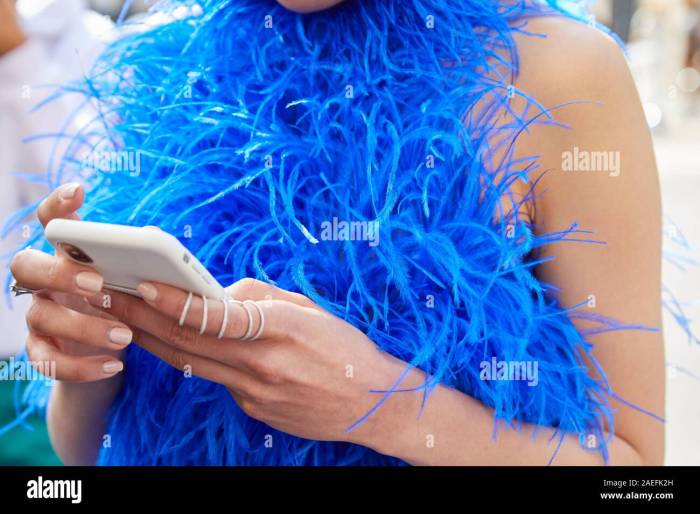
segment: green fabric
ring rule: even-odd
[[[19,426],[0,436],[0,465],[12,465],[41,466],[61,465],[60,461],[54,452],[50,444],[45,420],[39,416],[34,416],[26,421],[33,430]],[[13,399],[15,385],[13,381],[0,380],[0,429],[16,419]]]

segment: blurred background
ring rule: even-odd
[[[629,60],[654,138],[660,172],[665,218],[665,244],[664,283],[667,289],[664,321],[667,367],[667,465],[700,465],[700,403],[696,399],[700,394],[700,346],[675,318],[682,310],[690,320],[700,320],[700,268],[694,261],[700,246],[700,40],[700,0],[594,0],[591,4],[591,17],[614,30],[627,44]],[[40,127],[27,117],[28,110],[43,93],[33,85],[52,84],[79,77],[109,39],[113,20],[119,16],[124,0],[21,0],[17,3],[22,27],[30,40],[21,48],[23,64],[18,67],[16,51],[0,56],[0,134],[4,135],[0,163],[0,216],[3,220],[22,205],[39,197],[43,191],[29,187],[10,175],[10,171],[37,171],[45,168],[53,153],[60,150],[45,141],[35,141],[27,152],[18,151],[6,143],[41,132]],[[27,420],[27,427],[8,428],[16,418],[12,381],[0,380],[0,465],[60,465],[51,448],[43,421],[39,419]],[[24,321],[0,299],[0,359],[8,358],[18,351],[24,338]],[[48,115],[57,120],[65,119],[76,107],[67,100],[53,105]],[[0,245],[0,253],[10,252],[19,241],[6,238]],[[128,15],[144,11],[146,7],[143,1],[135,0]],[[0,25],[4,14],[3,3],[15,0],[0,0]],[[18,89],[24,102],[17,102]],[[14,308],[22,310],[25,300]],[[24,71],[17,77],[17,69]]]

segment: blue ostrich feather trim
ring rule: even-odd
[[[378,409],[389,394],[423,394],[425,402],[438,382],[456,388],[494,409],[494,429],[519,429],[525,421],[553,431],[553,437],[578,434],[584,447],[605,457],[613,422],[606,379],[594,380],[587,371],[583,356],[593,361],[591,346],[571,322],[571,312],[558,304],[551,287],[534,277],[537,250],[545,245],[588,237],[575,225],[561,233],[536,235],[527,222],[497,213],[514,180],[526,180],[537,168],[537,158],[516,160],[508,148],[532,120],[519,120],[507,130],[497,122],[513,93],[535,102],[509,86],[519,71],[514,37],[529,16],[555,11],[559,5],[481,0],[356,0],[307,17],[289,12],[270,0],[203,0],[199,2],[159,2],[154,11],[177,15],[161,25],[126,24],[123,36],[108,48],[84,82],[73,86],[98,106],[99,115],[77,135],[52,178],[56,183],[78,176],[89,190],[81,215],[92,221],[159,226],[180,238],[224,285],[251,276],[303,294],[364,332],[383,350],[426,372],[430,380],[414,391],[376,391]],[[127,354],[124,388],[111,409],[108,429],[112,445],[100,452],[100,464],[211,465],[401,465],[401,461],[352,444],[310,441],[277,431],[243,414],[223,386],[183,374],[133,344]],[[482,362],[538,362],[538,383],[482,379]],[[378,225],[377,241],[328,240],[323,231],[334,220]]]

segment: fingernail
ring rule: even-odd
[[[157,288],[151,284],[147,283],[141,283],[137,288],[137,290],[145,300],[150,301],[155,301],[158,295]]]
[[[95,293],[101,291],[103,284],[103,280],[102,276],[96,273],[92,272],[81,272],[76,275],[75,279],[75,283],[78,288]]]
[[[92,296],[87,297],[86,299],[89,304],[96,307],[103,308],[107,305],[105,300],[108,295],[98,293]]]
[[[73,198],[80,185],[79,183],[69,183],[64,185],[59,188],[59,196],[64,200],[69,200]]]
[[[104,363],[102,367],[104,373],[109,374],[113,374],[122,371],[124,367],[123,363],[120,361],[109,361]]]
[[[118,327],[112,329],[109,333],[109,337],[110,341],[116,344],[121,345],[126,345],[132,342],[133,334],[130,329]]]

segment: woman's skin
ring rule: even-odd
[[[123,341],[132,340],[180,370],[188,366],[194,374],[225,385],[241,408],[251,416],[285,432],[312,439],[353,442],[417,465],[547,465],[559,441],[546,428],[534,436],[532,424],[519,431],[502,429],[493,440],[493,410],[461,392],[444,386],[437,387],[419,418],[422,393],[396,393],[372,416],[349,433],[346,429],[374,405],[379,395],[367,391],[391,387],[405,368],[405,363],[380,351],[362,332],[324,311],[307,298],[248,278],[228,287],[233,298],[257,300],[265,313],[265,329],[259,341],[238,341],[248,322],[242,308],[232,306],[225,342],[216,338],[223,314],[220,302],[210,302],[206,335],[200,336],[202,300],[194,299],[184,328],[177,323],[187,293],[161,284],[144,284],[139,288],[145,300],[109,292],[110,305],[104,308],[101,278],[83,266],[28,249],[15,257],[11,270],[21,284],[49,290],[36,296],[26,319],[31,332],[26,343],[31,361],[56,360],[58,382],[52,391],[47,418],[55,450],[66,464],[94,464],[104,432],[106,411],[121,386]],[[538,184],[534,221],[538,233],[567,229],[573,219],[608,244],[558,244],[545,251],[556,258],[536,270],[541,279],[560,287],[562,304],[570,307],[595,295],[595,312],[623,321],[660,327],[660,198],[652,145],[638,97],[624,57],[611,38],[580,24],[563,19],[542,18],[530,20],[529,31],[548,34],[548,38],[518,37],[522,72],[515,85],[550,108],[573,100],[597,100],[556,110],[557,119],[572,126],[571,130],[537,125],[517,142],[519,155],[540,155],[541,170],[550,170]],[[592,336],[594,353],[618,396],[659,416],[664,416],[664,358],[661,332],[619,331]],[[661,465],[664,459],[664,423],[615,401],[615,431],[609,444],[611,465]],[[574,149],[620,152],[622,168],[617,178],[601,172],[560,172],[563,154]],[[53,218],[74,217],[84,198],[83,188],[69,183],[50,195],[37,211],[43,225]],[[577,438],[570,435],[561,445],[554,465],[602,465],[600,454],[582,449]],[[423,372],[412,370],[400,385],[402,389],[422,384]],[[300,1],[283,3],[300,11],[327,4]],[[123,336],[110,343],[109,333]],[[513,109],[524,108],[515,98]],[[354,378],[346,378],[349,365]]]
[[[307,13],[327,9],[343,2],[345,0],[278,0],[278,3],[290,10],[301,13]]]
[[[15,6],[15,0],[0,0],[0,56],[13,50],[25,42],[27,38],[19,24]]]

